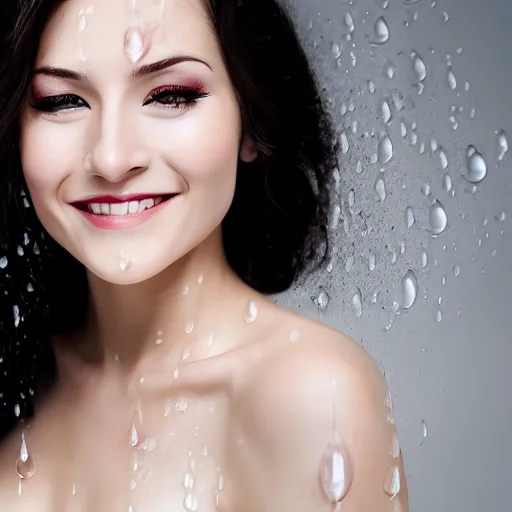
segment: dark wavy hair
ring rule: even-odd
[[[244,129],[255,141],[259,155],[254,163],[240,163],[234,201],[223,223],[223,241],[228,262],[243,281],[262,293],[270,294],[284,291],[309,269],[324,261],[327,249],[326,217],[328,209],[330,175],[337,163],[336,138],[314,74],[285,8],[275,0],[204,0],[208,8],[211,24],[218,37],[228,71],[239,99]],[[2,0],[0,27],[0,440],[21,419],[29,419],[34,413],[34,395],[55,383],[55,359],[50,339],[53,334],[77,328],[84,319],[87,304],[88,290],[85,269],[47,234],[38,219],[26,193],[19,151],[19,115],[31,77],[41,35],[50,17],[65,0]]]

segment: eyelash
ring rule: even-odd
[[[143,102],[143,107],[154,103],[159,108],[177,110],[185,110],[194,106],[199,100],[208,96],[200,86],[195,87],[185,86],[162,86],[153,91]],[[64,94],[62,95],[50,96],[38,100],[34,100],[31,104],[33,108],[39,111],[55,115],[65,112],[73,112],[83,107],[90,107],[83,99],[76,95],[72,94]]]

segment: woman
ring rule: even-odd
[[[358,346],[339,333],[279,308],[264,296],[286,290],[305,270],[321,263],[326,250],[325,213],[330,172],[336,164],[333,134],[309,66],[286,14],[274,0],[148,0],[143,5],[123,0],[9,0],[2,8],[0,157],[2,162],[2,324],[0,380],[3,401],[0,455],[0,501],[3,511],[230,511],[285,512],[407,510],[407,493],[388,391],[378,369]]]

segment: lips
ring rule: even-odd
[[[122,196],[98,196],[71,203],[71,205],[79,211],[85,219],[95,227],[105,230],[125,230],[133,228],[143,224],[159,212],[174,198],[180,194],[167,194],[163,195],[149,194],[133,194]]]

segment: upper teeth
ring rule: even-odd
[[[162,201],[162,197],[158,197],[156,198],[150,198],[139,201],[132,201],[120,203],[90,203],[87,205],[90,212],[97,215],[124,215],[137,213],[153,207],[157,205]]]

